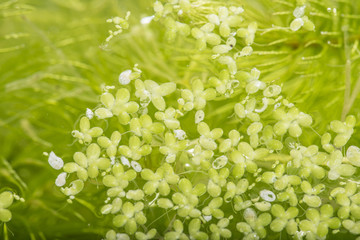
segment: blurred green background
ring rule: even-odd
[[[52,150],[65,159],[71,156],[74,148],[73,139],[70,133],[74,128],[76,122],[87,107],[92,108],[96,106],[103,84],[114,84],[119,73],[133,64],[130,58],[126,59],[102,46],[111,26],[105,19],[115,16],[123,16],[129,10],[133,12],[132,20],[139,19],[140,14],[145,15],[151,11],[150,1],[102,1],[92,0],[88,1],[68,0],[30,0],[28,1],[0,1],[0,150],[0,189],[6,188],[25,198],[25,203],[18,202],[12,206],[13,218],[7,225],[9,230],[9,237],[15,239],[100,239],[104,233],[101,221],[94,222],[98,219],[85,207],[81,207],[76,202],[72,205],[67,204],[66,199],[54,185],[54,181],[58,173],[49,166],[43,152],[48,152]],[[130,37],[125,34],[124,38]]]
[[[101,198],[94,195],[104,196],[94,183],[83,197],[92,200],[86,206],[75,201],[71,206],[53,183],[58,173],[49,166],[43,152],[53,151],[64,159],[69,159],[78,147],[70,134],[86,108],[96,108],[103,85],[116,85],[119,73],[138,63],[147,78],[162,82],[173,81],[182,84],[192,75],[202,76],[208,65],[200,63],[194,69],[187,67],[203,53],[182,51],[189,43],[168,44],[163,37],[164,30],[156,22],[149,27],[139,26],[140,17],[152,15],[152,1],[144,0],[45,0],[0,1],[0,188],[10,189],[25,199],[25,203],[18,202],[12,206],[13,218],[8,224],[10,238],[17,239],[101,239],[109,223],[100,219],[97,207],[101,205]],[[285,94],[302,110],[313,115],[315,120],[314,128],[320,132],[324,132],[328,123],[334,119],[340,119],[344,92],[344,47],[334,48],[327,46],[327,41],[337,39],[340,45],[342,36],[328,37],[318,33],[335,27],[335,20],[315,18],[315,23],[320,29],[314,33],[293,35],[281,33],[259,35],[254,46],[260,50],[288,51],[286,55],[254,56],[239,64],[244,69],[248,70],[255,66],[260,69],[265,80],[284,84]],[[260,30],[275,24],[286,26],[291,19],[287,16],[272,15],[286,6],[270,1],[243,1],[249,18],[258,21]],[[130,23],[131,27],[108,45],[104,44],[111,25],[105,20],[114,16],[125,16],[127,11],[131,11]],[[353,85],[358,77],[360,55],[358,50],[352,54]],[[360,9],[359,4],[354,1],[328,1],[334,4],[342,4],[356,12]],[[352,44],[358,41],[358,19],[351,23]],[[360,106],[358,97],[350,113],[360,118]],[[324,54],[311,63],[303,63],[303,57],[316,56],[323,50]],[[227,115],[223,115],[210,122],[214,126],[219,125]],[[267,44],[283,38],[290,38],[283,44]],[[326,11],[325,6],[314,4],[320,12]],[[357,132],[352,142],[359,143],[360,137]],[[304,141],[311,143],[315,141],[315,135]]]

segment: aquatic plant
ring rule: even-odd
[[[360,89],[360,80],[357,76],[359,54],[357,33],[359,5],[350,1],[256,1],[164,0],[153,2],[151,16],[140,17],[128,12],[107,21],[115,30],[111,30],[101,46],[106,52],[106,64],[117,66],[107,74],[113,77],[99,88],[100,96],[95,102],[92,98],[85,103],[73,103],[82,113],[70,131],[74,139],[72,147],[57,147],[57,140],[45,153],[48,162],[59,174],[51,180],[58,188],[56,201],[64,201],[59,192],[66,196],[69,210],[76,209],[70,222],[81,221],[94,227],[92,234],[109,239],[325,239],[340,237],[355,239],[360,233],[360,200],[359,177],[360,157],[359,138],[356,134],[360,115],[359,106],[355,105]],[[57,238],[86,237],[87,231],[84,227],[76,233],[57,234]],[[63,81],[67,80],[83,83],[79,80],[52,74]],[[4,200],[3,209],[8,214],[9,200]],[[58,218],[65,220],[68,216],[55,212]],[[29,121],[24,123],[32,134]],[[140,24],[131,22],[134,16]],[[0,196],[10,195],[7,190]],[[77,92],[76,97],[85,95]]]

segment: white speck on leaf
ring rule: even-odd
[[[110,157],[111,163],[111,165],[114,165],[115,163],[115,157]]]
[[[138,162],[134,161],[132,161],[131,164],[132,168],[137,172],[141,172],[142,171],[142,167],[141,166]]]
[[[212,167],[215,169],[220,169],[224,167],[227,163],[228,162],[228,158],[224,155],[221,156],[215,159],[212,163]]]
[[[131,79],[130,78],[131,73],[132,75],[132,70],[126,70],[122,72],[119,76],[119,83],[123,85],[126,85],[130,83]]]
[[[126,166],[130,167],[130,163],[128,159],[126,157],[122,156],[120,159],[122,164],[125,166]]]
[[[259,109],[255,109],[255,112],[260,113],[265,111],[268,106],[268,99],[264,97],[262,100],[263,103],[263,107]]]
[[[268,190],[265,189],[265,190],[260,191],[260,197],[264,200],[268,202],[272,202],[276,200],[276,196],[275,195],[272,191]]]
[[[94,114],[92,110],[88,108],[86,110],[86,116],[90,119],[92,119],[94,116]]]
[[[175,137],[179,140],[184,140],[186,138],[186,134],[184,130],[178,129],[180,130],[174,130]]]
[[[281,103],[276,103],[274,106],[274,110],[278,109],[281,105]]]
[[[305,10],[306,6],[302,6],[300,7],[296,7],[294,11],[293,12],[293,16],[296,18],[300,18],[304,16],[305,12]]]
[[[67,174],[66,172],[63,172],[59,174],[55,181],[55,185],[59,187],[64,186],[66,182],[66,178]]]
[[[148,16],[141,19],[141,21],[140,21],[142,25],[144,25],[148,24],[152,21],[155,16],[153,14],[152,16]]]
[[[49,156],[48,161],[51,167],[57,170],[59,170],[64,166],[64,162],[63,161],[60,157],[56,156],[56,154],[52,151],[51,151]]]
[[[212,215],[207,215],[209,216],[203,216],[205,220],[205,221],[209,222],[212,218]]]
[[[204,111],[200,110],[198,110],[195,115],[195,123],[197,124],[204,120],[205,115]]]

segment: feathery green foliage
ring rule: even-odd
[[[0,207],[1,235],[6,239],[180,239],[325,239],[340,238],[355,239],[360,233],[360,199],[359,178],[360,156],[358,128],[360,116],[359,94],[360,90],[358,33],[360,4],[349,0],[245,1],[177,0],[147,1],[52,1],[7,1],[0,4],[1,34],[0,128],[2,135],[0,166]]]

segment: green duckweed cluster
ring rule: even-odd
[[[330,122],[327,132],[319,133],[319,140],[311,145],[304,145],[300,139],[308,131],[316,131],[311,128],[313,121],[311,116],[301,111],[282,94],[282,87],[274,82],[264,82],[261,77],[261,71],[254,67],[249,70],[238,67],[237,62],[247,61],[247,57],[257,53],[253,48],[258,30],[257,22],[247,22],[240,3],[225,3],[209,1],[172,0],[154,3],[155,15],[147,21],[159,21],[166,30],[164,37],[169,41],[195,39],[195,44],[188,46],[206,55],[201,60],[216,71],[205,76],[191,76],[188,82],[177,83],[171,82],[160,83],[145,78],[138,66],[122,72],[119,76],[119,83],[114,86],[106,86],[100,98],[100,105],[86,111],[73,135],[84,148],[64,163],[52,152],[49,158],[50,165],[59,161],[63,172],[58,176],[56,184],[69,199],[70,204],[85,189],[88,182],[97,181],[107,192],[99,212],[111,220],[113,227],[106,234],[106,239],[252,239],[264,239],[279,232],[295,239],[325,239],[340,232],[349,232],[355,236],[360,234],[360,194],[359,183],[352,177],[359,174],[360,150],[357,146],[346,145],[354,132],[356,120],[352,114],[342,121],[337,120]],[[315,31],[315,25],[307,15],[308,2],[298,0],[293,6],[293,19],[289,26],[281,29],[288,32]],[[220,109],[212,107],[213,102],[226,101],[230,111],[213,114],[212,118],[221,113],[226,120],[220,125],[212,127],[210,115]],[[111,20],[127,26],[128,13],[125,19]],[[223,130],[222,125],[230,125],[234,128]],[[182,120],[188,118],[193,120],[183,125]],[[150,211],[157,213],[151,216]]]
[[[77,150],[66,154],[55,150],[45,154],[51,167],[59,171],[54,183],[66,198],[70,206],[77,202],[91,210],[104,224],[101,234],[105,240],[188,239],[204,240],[237,239],[251,240],[260,239],[328,239],[345,236],[349,239],[360,239],[360,144],[351,140],[359,123],[355,113],[350,114],[360,90],[360,80],[352,81],[352,73],[359,53],[356,27],[360,18],[353,12],[348,1],[325,1],[307,0],[285,1],[257,1],[161,0],[153,3],[153,15],[139,19],[144,28],[154,24],[161,32],[160,38],[170,45],[169,49],[192,57],[178,57],[176,67],[183,69],[184,74],[176,79],[148,78],[149,71],[141,61],[118,71],[118,80],[110,85],[102,85],[101,94],[98,101],[84,109],[71,133]],[[301,101],[291,101],[297,97],[287,97],[295,78],[287,72],[293,72],[303,78],[314,78],[320,73],[312,72],[311,67],[318,68],[319,60],[328,57],[340,49],[345,52],[345,85],[344,104],[338,120],[318,123]],[[103,48],[115,46],[117,38],[137,27],[130,24],[132,16],[128,11],[123,17],[113,17],[107,20],[114,28],[105,39]],[[22,198],[9,191],[3,191],[0,195],[0,221],[7,222],[13,217],[9,209],[14,198],[23,202]],[[257,19],[256,14],[264,16],[264,8],[275,8],[271,26],[263,19]],[[302,56],[310,47],[316,50],[321,49],[316,55]],[[331,20],[333,26],[323,25],[317,18]],[[296,67],[283,70],[290,61],[297,61]],[[94,198],[101,200],[101,204],[91,204]]]

